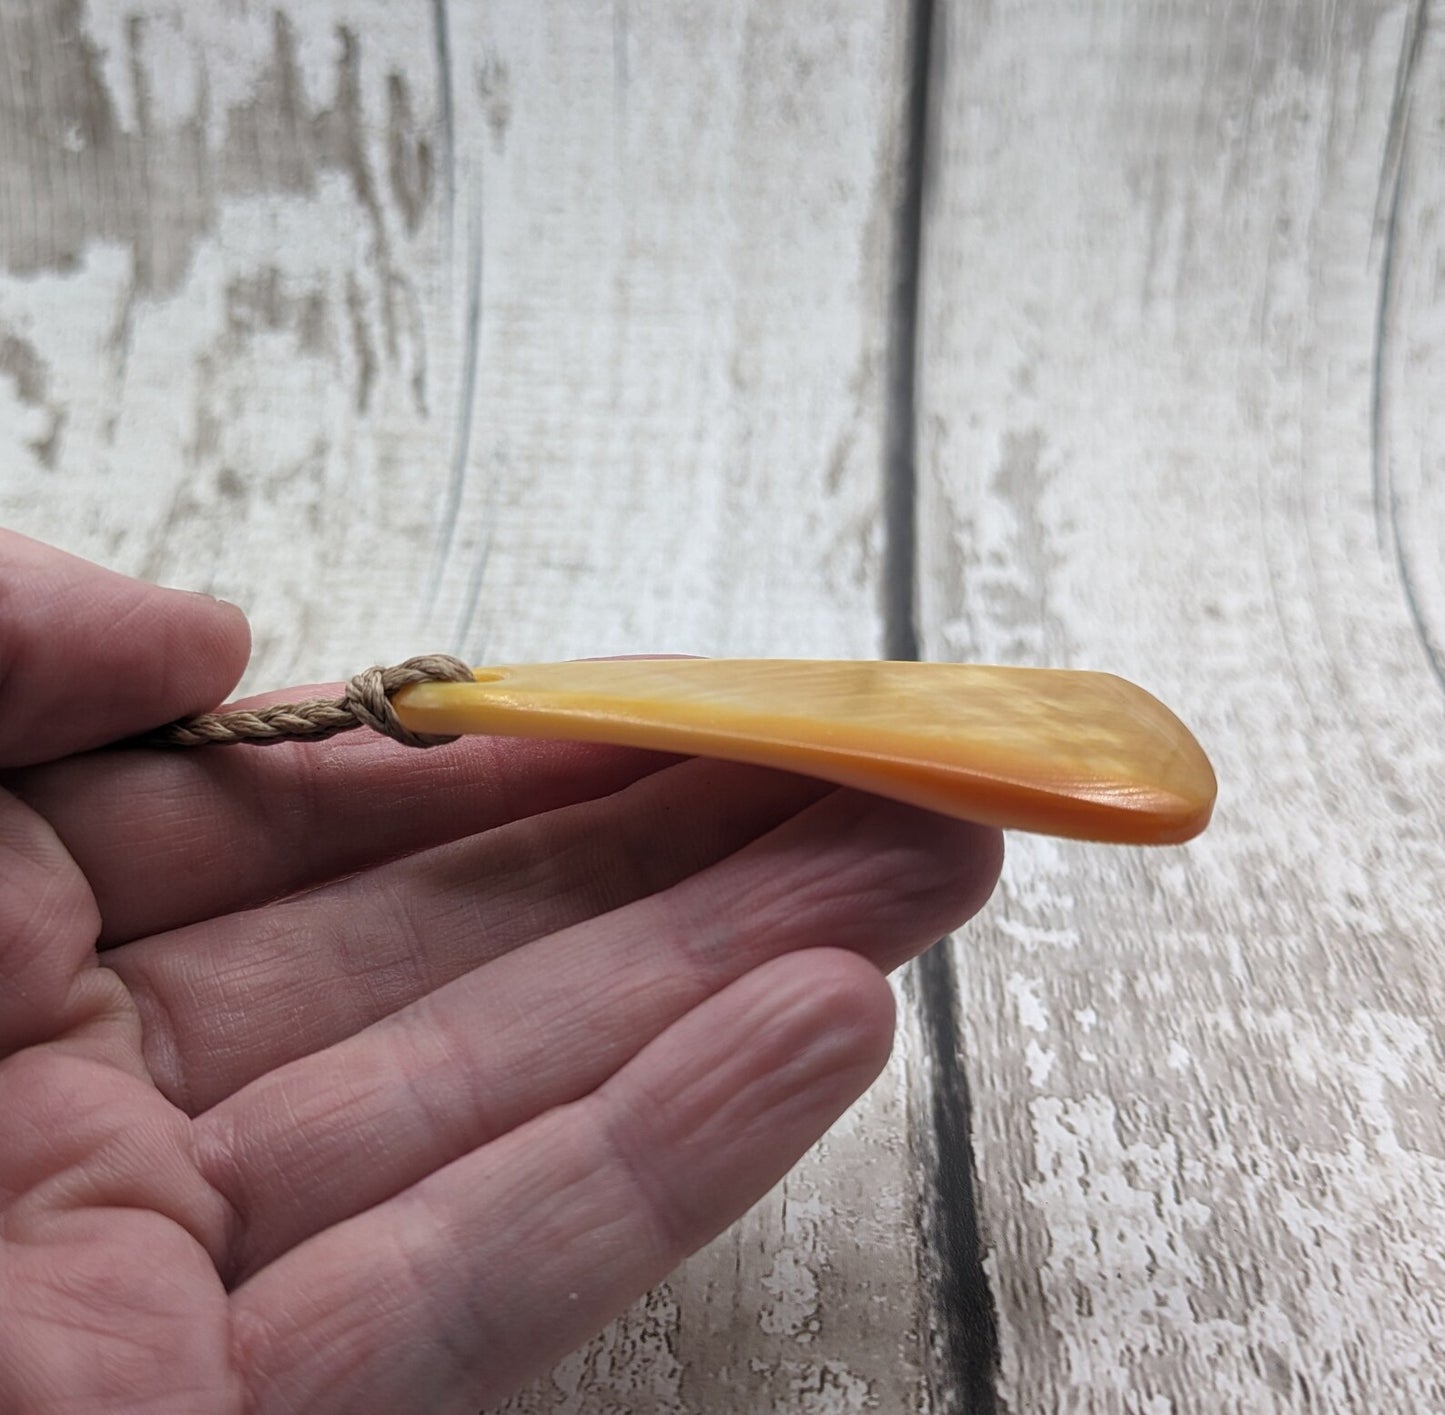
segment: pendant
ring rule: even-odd
[[[391,702],[404,727],[422,734],[492,734],[589,741],[725,759],[791,771],[998,827],[1101,842],[1157,844],[1184,842],[1205,829],[1213,809],[1217,783],[1206,755],[1184,724],[1158,700],[1122,678],[1097,672],[929,663],[670,658],[583,661],[476,669],[473,683],[424,682],[399,689]]]

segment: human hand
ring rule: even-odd
[[[213,600],[133,582],[14,535],[0,539],[0,991],[0,1408],[7,1412],[472,1411],[546,1369],[754,1203],[879,1073],[891,1045],[893,1002],[883,974],[974,913],[994,885],[1002,850],[998,833],[802,779],[734,765],[572,745],[476,738],[424,753],[365,735],[261,749],[89,750],[218,702],[235,686],[250,647],[242,614]]]

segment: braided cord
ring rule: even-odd
[[[397,716],[390,698],[400,688],[423,682],[474,682],[472,668],[450,655],[432,654],[413,657],[395,666],[369,668],[350,680],[342,697],[194,715],[145,734],[139,741],[148,745],[179,747],[246,744],[263,745],[285,741],[315,741],[364,726],[412,748],[429,748],[457,740],[454,735],[415,734],[403,725]]]

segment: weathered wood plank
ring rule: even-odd
[[[1445,96],[1441,93],[1442,43],[1439,19],[1421,3],[1411,13],[1404,33],[1377,210],[1380,272],[1375,362],[1372,459],[1377,527],[1387,555],[1393,555],[1404,604],[1436,679],[1445,692],[1445,438],[1445,414],[1438,391],[1439,373],[1445,361],[1445,237],[1442,233],[1442,162],[1445,158]]]
[[[930,656],[1109,668],[1145,683],[1193,721],[1218,762],[1223,798],[1213,831],[1188,851],[1148,854],[1017,839],[987,926],[957,953],[988,1268],[999,1316],[998,1404],[1015,1411],[1423,1410],[1445,1408],[1445,1043],[1439,1018],[1445,990],[1445,697],[1441,693],[1441,382],[1442,28],[1421,4],[1086,5],[1016,0],[940,9],[919,355],[921,636]]]
[[[875,655],[881,642],[878,563],[886,329],[904,58],[899,16],[859,0],[689,5],[339,1],[197,6],[166,0],[29,1],[0,10],[0,511],[10,524],[118,567],[222,593],[247,605],[258,633],[250,686],[329,677],[432,646],[497,660],[634,650]],[[922,1401],[921,1305],[900,1064],[772,1200],[513,1408],[564,1411],[913,1410]]]

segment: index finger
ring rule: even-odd
[[[96,753],[12,773],[5,784],[48,820],[90,882],[102,915],[101,943],[111,945],[266,902],[397,857],[493,828],[506,822],[612,793],[678,759],[641,750],[477,736],[424,752],[407,748],[364,731],[324,741],[182,750],[139,748]],[[267,696],[273,700],[313,695],[307,688]]]

